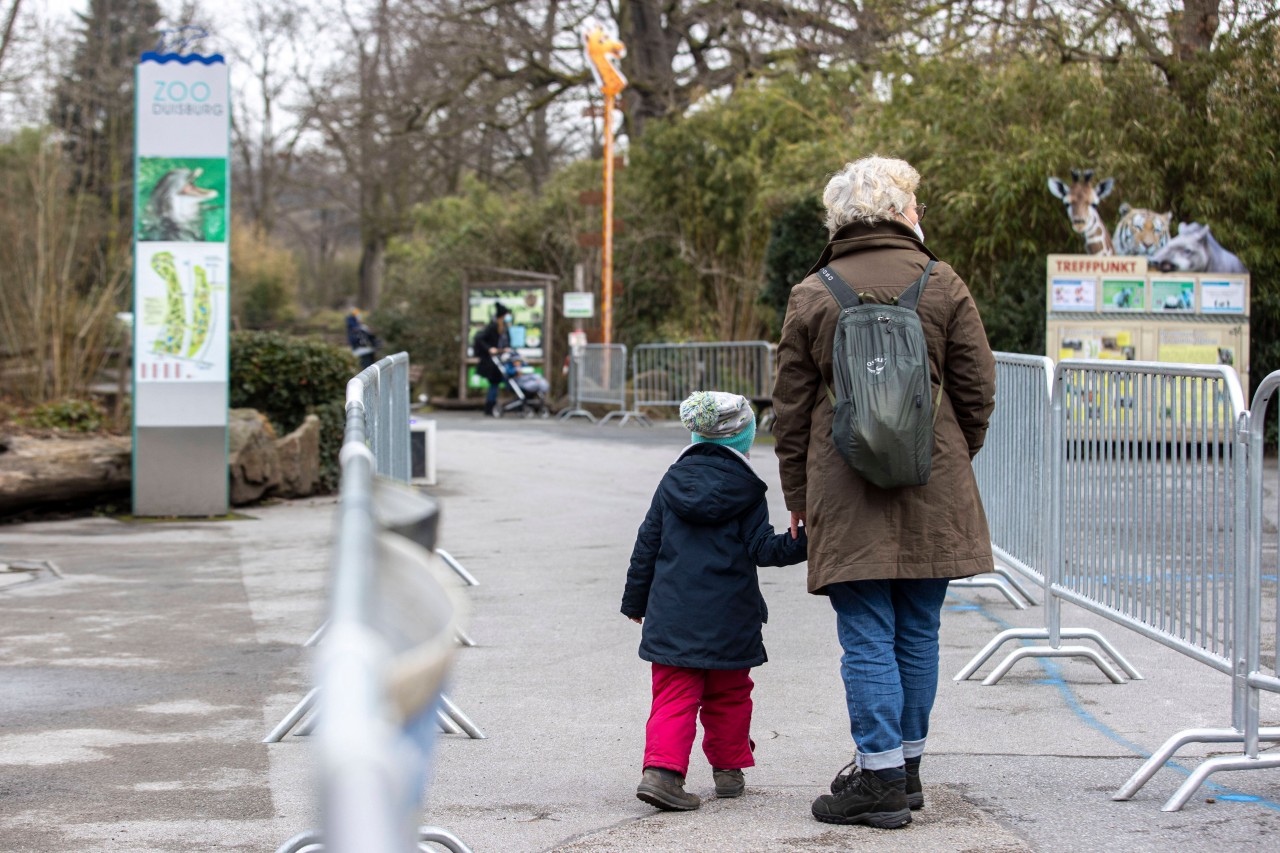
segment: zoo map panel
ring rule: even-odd
[[[229,317],[227,287],[229,260],[227,243],[137,243],[137,296],[135,332],[138,340],[135,379],[142,382],[226,381],[228,360],[226,325]]]

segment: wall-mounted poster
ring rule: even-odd
[[[137,165],[138,242],[222,242],[227,240],[227,164],[224,158],[181,158],[139,157]]]
[[[469,291],[468,341],[495,316],[495,308],[500,303],[513,314],[513,321],[508,333],[511,347],[520,351],[521,355],[528,359],[541,359],[543,355],[544,327],[546,319],[546,287],[541,285],[527,287],[473,289]]]
[[[1093,312],[1097,311],[1097,295],[1098,279],[1089,277],[1073,278],[1055,277],[1051,280],[1051,311],[1070,311]]]
[[[491,286],[470,287],[467,292],[465,327],[465,353],[469,366],[464,372],[465,387],[472,389],[486,389],[488,383],[474,372],[476,360],[469,347],[476,334],[496,317],[499,304],[511,313],[513,320],[507,331],[508,345],[529,362],[540,363],[544,360],[547,335],[549,289],[547,285],[496,284]]]
[[[1246,314],[1246,286],[1245,277],[1238,276],[1202,275],[1200,279],[1201,297],[1201,313],[1211,313]]]
[[[1184,276],[1158,276],[1152,275],[1150,279],[1152,299],[1152,311],[1156,313],[1179,312],[1185,313],[1195,311],[1195,279]]]
[[[1136,336],[1135,330],[1124,328],[1082,328],[1064,327],[1059,329],[1058,352],[1058,359],[1077,358],[1127,360],[1136,360]]]
[[[1234,331],[1220,328],[1189,328],[1185,329],[1160,329],[1158,337],[1158,361],[1165,362],[1236,366],[1237,357],[1234,346]]]
[[[1146,312],[1146,278],[1102,278],[1101,312]]]

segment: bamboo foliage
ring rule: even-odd
[[[57,145],[45,133],[28,130],[0,151],[0,389],[26,404],[84,395],[111,355],[111,348],[123,347],[115,314],[122,306],[129,274],[127,243],[109,252],[103,238],[108,226],[95,198],[85,193],[71,194],[71,171]]]

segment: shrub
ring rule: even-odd
[[[263,413],[282,436],[296,429],[308,414],[316,414],[321,420],[320,448],[322,484],[328,490],[336,489],[339,479],[338,456],[341,448],[346,384],[357,371],[350,352],[345,348],[311,339],[290,337],[279,332],[233,332],[230,342],[230,406],[253,408]]]
[[[25,425],[46,429],[55,429],[78,432],[97,432],[105,428],[106,416],[103,410],[95,403],[91,401],[72,399],[65,399],[47,403],[37,406],[21,420]]]

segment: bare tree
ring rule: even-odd
[[[250,71],[250,82],[235,92],[235,108],[232,112],[232,134],[237,190],[236,197],[247,210],[250,222],[265,234],[270,234],[275,228],[280,197],[289,179],[302,141],[312,120],[308,105],[290,103],[290,95],[298,90],[297,80],[310,78],[309,55],[302,41],[303,34],[300,10],[294,0],[252,0],[245,10],[244,25],[248,41],[233,48],[236,60]]]

